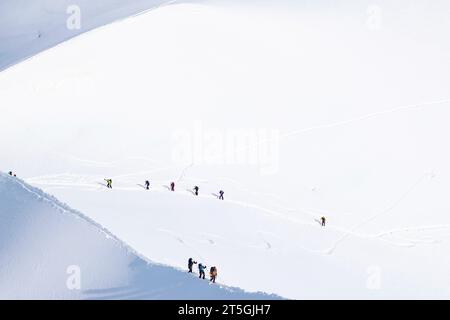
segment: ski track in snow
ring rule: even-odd
[[[221,236],[215,234],[207,233],[202,233],[201,236],[205,238],[211,245],[216,245],[216,241],[223,240],[225,239]],[[217,240],[212,240],[215,239]]]
[[[354,231],[379,217],[388,213],[403,201],[423,180],[427,174],[424,174],[419,180],[398,199],[386,209],[349,229],[341,228],[337,226],[326,227],[344,234],[332,244],[330,248],[324,251],[325,254],[333,254],[337,247],[346,240],[349,236],[378,239],[394,245],[399,245],[398,243],[385,239],[386,233],[378,235],[373,235],[357,233]],[[450,98],[441,100],[392,108],[387,110],[363,115],[355,118],[302,129],[280,135],[284,138],[316,130],[332,128],[370,119],[385,115],[409,110],[420,109],[425,107],[441,105],[450,103]],[[310,210],[287,208],[276,203],[270,205],[279,209],[275,210],[253,204],[239,201],[227,200],[226,201],[243,207],[256,209],[269,215],[277,216],[295,223],[312,226],[316,226],[316,224],[294,218],[288,214],[280,212],[278,210],[285,211],[293,214],[298,213],[305,214],[312,217],[316,217],[315,213]],[[113,179],[127,178],[175,169],[182,168],[180,175],[176,181],[179,182],[186,178],[187,172],[196,164],[192,163],[187,166],[177,165],[155,168],[151,170],[112,176]],[[57,181],[57,175],[53,176],[46,176],[54,181],[46,181],[46,177],[36,177],[28,179],[32,183],[37,183],[42,185],[64,187],[75,186],[85,188],[91,188],[95,190],[101,190],[101,187],[94,188],[89,182]],[[231,182],[238,191],[264,197],[270,197],[277,201],[282,201],[278,195],[256,192],[242,186],[240,182],[227,178],[219,177],[215,179],[225,181]],[[108,162],[99,162],[68,156],[74,160],[96,166],[108,168],[114,167],[120,160]],[[426,242],[409,239],[403,239],[414,245],[421,243],[437,243],[434,240]],[[129,191],[136,190],[136,188],[119,186],[113,188],[118,190]],[[259,141],[257,145],[253,146],[248,146],[238,151],[243,151],[256,146],[262,143],[269,141]],[[390,232],[389,234],[406,231],[406,229]],[[153,161],[153,160],[139,157],[140,159]],[[312,211],[316,211],[321,212],[321,210],[313,209]],[[210,239],[210,243],[215,243]],[[267,247],[272,247],[268,243]],[[152,190],[156,190],[153,186]]]
[[[331,128],[362,121],[384,115],[410,110],[419,109],[429,106],[436,106],[450,103],[450,99],[444,99],[440,100],[391,108],[387,110],[364,115],[354,118],[316,126],[305,128],[280,135],[284,138],[293,136],[312,131]],[[182,181],[186,177],[188,169],[192,168],[196,163],[192,163],[188,165],[178,164],[167,166],[156,167],[150,170],[141,171],[117,175],[110,177],[113,179],[129,178],[139,176],[176,169],[181,169],[180,175],[176,181]],[[116,164],[128,160],[138,159],[155,162],[154,160],[144,157],[130,157],[123,160],[117,160],[109,162],[101,162],[85,159],[81,159],[71,155],[62,155],[68,158],[93,165],[104,166],[107,168],[112,168]],[[271,197],[278,200],[282,200],[280,196],[274,194],[260,193],[252,191],[248,188],[243,187],[241,183],[230,178],[218,177],[216,180],[228,181],[234,184],[237,190],[261,196]],[[271,139],[265,139],[252,146],[247,146],[237,150],[238,152],[250,149],[271,141]],[[42,184],[42,180],[45,176],[41,177],[33,177],[28,179],[31,183],[34,180],[38,180]]]
[[[206,259],[201,255],[201,254],[198,249],[185,241],[184,238],[175,232],[171,230],[164,228],[160,228],[156,230],[162,233],[164,233],[170,236],[174,239],[176,240],[182,245],[187,247],[193,251],[196,252],[197,256],[204,260]]]
[[[331,255],[343,241],[344,242],[350,235],[354,235],[354,231],[370,222],[374,221],[375,219],[388,213],[396,207],[416,189],[424,180],[426,176],[431,175],[428,173],[424,173],[413,185],[389,206],[385,209],[366,220],[358,224],[353,227],[334,243],[327,252]]]
[[[316,130],[331,128],[369,119],[385,115],[409,110],[420,109],[425,107],[441,105],[450,103],[450,98],[440,100],[391,108],[387,110],[364,115],[354,118],[317,126],[302,129],[280,135],[284,138]],[[192,163],[186,166],[175,165],[160,167],[149,170],[112,176],[111,179],[120,179],[166,171],[169,170],[182,168],[180,175],[176,181],[179,182],[186,178],[187,171],[196,164]],[[337,240],[327,251],[331,254],[349,235],[355,235],[353,231],[377,218],[393,209],[396,205],[396,203],[393,207],[364,221],[345,232],[344,236]],[[243,187],[241,183],[235,180],[228,178],[218,177],[216,180],[228,181],[234,184],[234,187],[239,191],[263,197],[270,197],[280,202],[282,198],[274,194],[261,193],[253,191],[248,188]],[[70,185],[76,185],[80,187],[89,187],[88,183],[59,182],[55,181],[50,182],[46,181],[45,177],[36,177],[28,179],[31,183],[36,182],[42,185],[56,185],[62,187]],[[85,159],[81,159],[70,155],[62,155],[74,160],[96,166],[107,168],[111,168],[122,161],[118,160],[109,162],[99,162]],[[315,218],[316,215],[304,209],[299,209],[287,208],[278,204],[270,204],[279,209],[293,213],[301,212]],[[234,203],[244,206],[259,209],[262,211],[280,215],[279,212],[249,204],[235,201]],[[271,139],[260,141],[255,146],[248,146],[236,151],[244,151],[257,146],[263,143],[267,143]],[[153,160],[143,157],[129,157],[128,159],[140,159],[154,162]],[[114,189],[123,190],[134,190],[131,188],[126,189],[122,187],[116,188]]]
[[[317,126],[302,129],[283,134],[282,137],[288,137],[312,131],[331,128],[345,125],[373,118],[380,116],[409,110],[420,109],[425,107],[441,105],[450,103],[450,99],[443,99],[441,100],[433,101],[396,107],[383,111],[371,113],[354,118],[350,119]]]
[[[30,188],[25,185],[19,178],[15,178],[15,182],[21,187],[28,192],[33,195],[39,200],[45,202],[60,212],[64,214],[70,214],[74,216],[78,219],[82,219],[88,222],[99,229],[99,232],[103,233],[107,238],[113,240],[128,251],[141,259],[147,263],[150,263],[148,259],[143,255],[138,252],[130,246],[124,241],[120,239],[107,229],[88,217],[81,213],[73,209],[67,207],[67,205],[58,201],[57,199],[49,195],[34,187]],[[155,262],[152,262],[153,265],[162,265]]]
[[[389,206],[384,210],[365,220],[351,228],[345,228],[334,225],[328,225],[327,229],[335,231],[342,234],[328,249],[318,250],[311,249],[298,244],[294,245],[300,250],[323,255],[330,255],[334,253],[338,246],[351,236],[367,239],[375,239],[394,246],[403,247],[411,247],[421,244],[435,244],[440,242],[436,239],[426,240],[414,239],[398,236],[396,235],[410,231],[431,231],[441,229],[450,229],[450,225],[443,225],[416,227],[410,227],[400,228],[388,231],[384,231],[374,234],[367,234],[356,232],[357,229],[383,215],[387,214],[397,206],[418,187],[429,174],[425,172],[413,185]],[[272,205],[287,212],[278,211],[254,204],[241,201],[226,199],[225,202],[242,207],[254,209],[269,216],[274,216],[293,223],[317,229],[322,227],[315,221],[306,221],[293,216],[294,213],[301,213],[313,217],[318,217],[313,211],[321,212],[321,209],[299,209],[285,208],[276,204]],[[66,174],[62,175],[57,175],[28,178],[29,182],[49,187],[66,188],[71,188],[75,187],[97,192],[101,191],[105,189],[103,182],[95,181],[100,186],[87,182],[81,183],[67,181],[69,176],[74,179],[78,179],[81,177],[71,174]],[[170,230],[166,229],[158,229],[158,231],[163,232],[171,236],[181,244],[197,252],[199,257],[202,257],[200,253],[181,236]],[[264,234],[274,236],[266,232],[258,231],[257,235],[263,240],[265,249],[269,250],[273,248],[273,244],[265,239]],[[142,192],[142,187],[120,186],[113,186],[113,190],[130,191],[137,191]],[[220,238],[220,236],[208,234],[204,234],[200,236],[203,237],[213,246],[217,242],[209,238]],[[163,186],[159,187],[152,186],[150,191],[157,192],[168,192]],[[176,193],[180,195],[192,197],[192,193],[187,191],[177,191]],[[212,198],[212,196],[200,195],[197,198]],[[57,177],[65,177],[64,181],[58,181]],[[92,177],[87,180],[94,181],[96,178]],[[393,236],[397,236],[397,240],[393,239]]]
[[[140,161],[148,163],[149,162],[153,164],[158,162],[153,159],[146,157],[137,156],[127,157],[122,159],[106,162],[99,161],[88,159],[84,159],[68,154],[57,153],[57,155],[65,159],[76,162],[87,167],[102,168],[118,168],[122,164],[128,161]]]
[[[310,127],[305,128],[281,134],[280,134],[279,138],[287,138],[309,132],[343,126],[350,124],[375,118],[382,116],[396,113],[406,111],[423,109],[427,107],[431,107],[448,104],[450,103],[450,99],[443,99],[415,104],[392,107],[383,111],[376,112],[370,113],[353,118],[348,119]],[[235,152],[242,152],[254,149],[260,147],[260,145],[266,144],[269,142],[273,142],[273,137],[268,139],[261,139],[256,143],[252,144],[236,149]],[[211,160],[215,159],[220,160],[217,156],[217,158],[212,157]],[[174,166],[171,168],[176,168],[181,166]]]
[[[332,254],[338,245],[346,239],[350,235],[362,238],[371,239],[379,239],[392,245],[403,246],[403,244],[385,239],[384,236],[411,230],[411,228],[398,229],[374,235],[357,233],[353,231],[369,221],[367,220],[351,229],[347,229],[336,226],[329,226],[326,228],[344,233],[343,237],[337,240],[337,242],[332,245],[331,249],[319,251],[320,250],[312,250],[302,246],[296,245],[299,249],[315,253]],[[285,214],[259,206],[239,201],[225,200],[230,203],[248,208],[256,209],[270,215],[274,215],[294,223],[305,225],[313,227],[317,227],[316,223],[307,222],[287,216]],[[416,226],[415,230],[430,230],[435,229],[450,228],[450,225],[445,225],[443,226],[425,227],[421,228]],[[170,230],[159,230],[169,234],[179,241],[180,243],[187,245],[183,239]],[[129,191],[139,190],[137,188],[127,187],[115,187],[116,190]],[[417,241],[412,244],[423,243],[437,243],[434,241],[423,242]],[[382,214],[377,215],[377,216],[370,218],[371,221]],[[72,185],[66,183],[66,186],[72,187]],[[159,189],[158,191],[166,192],[165,190]],[[268,248],[272,246],[266,243]],[[201,198],[206,196],[200,195]],[[95,189],[99,191],[99,188]],[[104,188],[100,188],[102,191]],[[184,195],[189,195],[185,193]]]

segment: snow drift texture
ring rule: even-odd
[[[2,0],[0,4],[0,71],[22,60],[80,34],[109,23],[173,1],[163,0],[103,0],[99,1],[83,0],[72,1],[68,0],[34,0],[30,1]],[[70,29],[66,27],[68,18],[74,11],[70,9],[73,4],[79,7],[82,19],[82,29]]]
[[[28,185],[22,181],[0,173],[0,298],[5,299],[15,298],[90,299],[231,299],[258,299],[270,297],[262,294],[249,294],[237,289],[223,288],[198,279],[181,271],[169,267],[148,262],[107,231],[42,191]],[[80,287],[75,286],[74,276],[80,270]]]
[[[188,256],[219,267],[219,282],[253,291],[273,292],[289,298],[449,298],[450,153],[446,145],[449,134],[450,31],[449,1],[377,1],[375,7],[372,1],[255,1],[221,1],[221,6],[185,5],[166,6],[88,33],[0,73],[1,116],[0,121],[0,166],[4,171],[13,170],[31,184],[39,186],[107,228],[151,261],[184,268]],[[263,134],[257,142],[247,141],[246,148],[226,148],[226,137],[241,129]],[[269,156],[252,161],[246,151],[271,146]],[[105,190],[102,178],[112,178],[114,190]],[[327,228],[321,228],[317,221],[322,214],[328,217]],[[176,193],[169,193],[165,187],[173,180],[177,183]],[[199,184],[201,197],[195,198],[189,190]],[[226,201],[219,201],[213,196],[223,188]],[[140,185],[149,178],[152,189],[147,192]],[[182,151],[192,151],[195,157],[177,157]],[[47,32],[37,42],[53,41]],[[238,153],[244,162],[226,160]],[[272,141],[271,131],[280,133]]]

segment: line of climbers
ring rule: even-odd
[[[213,266],[210,269],[209,276],[210,274],[210,282],[215,283],[217,276],[217,267]],[[207,268],[207,266],[201,263],[199,263],[198,266],[199,274],[199,278],[201,279],[205,279],[205,271]],[[188,261],[188,273],[193,273],[193,268],[194,264],[197,264],[197,260],[196,262],[193,258],[189,258]]]
[[[106,187],[110,189],[112,189],[112,179],[104,179],[106,183]],[[219,194],[220,195],[216,195],[219,200],[224,200],[224,191],[220,189]],[[149,190],[150,188],[150,182],[151,181],[147,180],[144,182],[144,186],[146,190]],[[199,195],[199,188],[198,186],[194,186],[193,191],[194,195],[197,196]],[[171,182],[169,187],[170,191],[174,192],[175,190],[175,182]]]
[[[322,227],[326,227],[326,217],[322,216],[318,222],[319,222]],[[224,191],[220,190],[218,195],[216,195],[219,200],[224,200]],[[112,179],[104,179],[107,183],[106,187],[112,189]],[[199,188],[198,186],[194,186],[193,191],[194,195],[197,196],[199,195]],[[145,184],[145,189],[148,190],[150,189],[150,181],[146,179]],[[174,192],[175,190],[175,182],[171,182],[170,185],[170,191]],[[9,174],[12,175],[12,173],[10,170]]]
[[[322,227],[326,227],[326,217],[322,215],[319,222]],[[112,179],[104,179],[106,182],[106,187],[110,189],[112,189]],[[199,188],[198,186],[194,186],[193,191],[196,197],[199,195]],[[225,191],[221,190],[219,192],[218,199],[223,200],[224,200],[224,192]],[[145,184],[145,189],[148,190],[150,189],[150,181],[146,179]],[[171,181],[170,185],[170,189],[173,193],[175,190],[175,183]],[[7,173],[11,176],[16,177],[16,174],[12,172],[14,171],[10,171]]]

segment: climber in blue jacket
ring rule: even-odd
[[[208,266],[206,266],[201,263],[198,265],[199,273],[199,278],[204,279],[205,279],[205,271],[207,267]]]

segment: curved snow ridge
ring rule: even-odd
[[[23,7],[24,3],[14,0],[4,0],[0,5],[0,72],[16,64],[26,60],[44,51],[85,33],[106,25],[131,17],[136,16],[159,7],[172,4],[179,1],[171,0],[144,0],[110,1],[99,2],[84,0],[78,0],[75,4],[68,0],[37,0],[27,4],[26,11]]]
[[[102,226],[98,223],[88,217],[80,212],[71,208],[66,204],[60,201],[53,196],[46,193],[40,189],[27,184],[21,179],[15,178],[17,184],[21,186],[24,190],[37,197],[37,198],[46,202],[51,206],[62,213],[67,214],[72,214],[82,219],[96,227],[103,233],[108,237],[113,239],[115,241],[121,246],[142,259],[146,261],[146,258],[137,252],[122,240],[118,238],[107,229]],[[6,176],[2,172],[1,175]]]
[[[101,225],[41,190],[26,183],[18,178],[0,173],[0,260],[0,298],[7,299],[49,298],[66,299],[281,299],[277,296],[260,293],[250,293],[238,288],[227,287],[220,284],[212,284],[175,268],[150,261]]]

